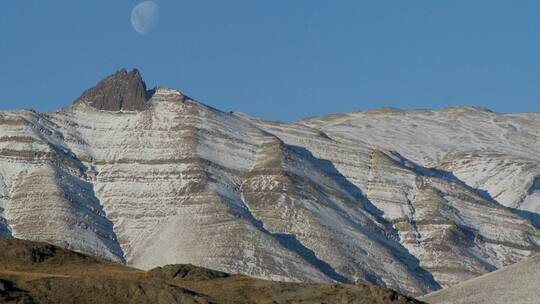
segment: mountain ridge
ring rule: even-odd
[[[70,107],[54,112],[12,111],[0,113],[0,233],[32,240],[40,240],[147,269],[171,263],[190,263],[223,271],[279,280],[324,282],[337,280],[373,282],[410,294],[423,294],[516,262],[539,250],[540,233],[525,214],[534,219],[540,209],[540,192],[534,180],[540,173],[540,162],[532,153],[540,150],[536,140],[540,133],[540,119],[531,114],[502,116],[492,112],[455,114],[442,111],[402,112],[398,115],[376,112],[323,116],[290,123],[264,120],[238,113],[227,113],[195,101],[174,89],[156,88],[148,100],[141,99],[140,72],[119,71],[121,78],[131,73],[136,86],[106,86],[105,94],[89,94],[108,98],[106,103],[95,104],[83,98]],[[123,96],[134,96],[135,108],[123,108]]]

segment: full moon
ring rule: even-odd
[[[131,16],[131,23],[133,28],[140,34],[144,35],[150,33],[157,26],[159,19],[159,6],[155,2],[151,1],[144,1],[135,6],[132,11]]]

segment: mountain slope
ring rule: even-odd
[[[435,304],[482,303],[510,303],[521,304],[536,303],[540,297],[540,290],[537,283],[540,282],[540,254],[529,258],[491,273],[469,280],[449,288],[429,294],[421,298],[426,302]]]
[[[455,176],[472,187],[484,190],[502,205],[538,213],[538,201],[534,198],[529,206],[522,203],[537,194],[537,180],[540,175],[539,159],[540,143],[540,117],[539,113],[497,114],[485,109],[470,107],[451,107],[439,110],[417,110],[407,111],[392,109],[371,110],[310,118],[298,122],[298,123],[319,129],[333,138],[356,144],[368,144],[399,152],[405,157],[425,167],[434,167],[452,172]]]
[[[19,111],[0,113],[0,234],[43,241],[147,269],[166,264],[189,263],[224,271],[278,280],[313,282],[372,282],[410,294],[424,294],[516,262],[540,249],[540,232],[533,224],[536,219],[538,160],[534,158],[540,121],[534,114],[508,118],[521,133],[500,137],[495,120],[508,127],[507,117],[480,110],[460,108],[436,111],[375,111],[335,115],[288,123],[262,120],[239,113],[225,113],[195,101],[175,90],[160,88],[148,92],[138,72],[121,70],[87,91],[72,106],[50,113]],[[433,127],[432,140],[426,132]],[[497,189],[504,189],[503,194],[495,195]]]
[[[367,198],[386,220],[390,221],[398,232],[400,242],[420,261],[420,266],[432,274],[437,282],[444,287],[452,285],[467,279],[517,261],[538,250],[539,231],[528,220],[534,217],[522,210],[505,207],[482,190],[473,187],[443,168],[427,167],[406,158],[395,150],[400,148],[400,143],[381,130],[380,137],[370,139],[372,135],[359,126],[364,123],[364,116],[336,115],[302,121],[292,125],[279,122],[259,120],[242,114],[237,114],[252,121],[265,130],[279,137],[289,144],[305,147],[317,158],[328,160],[351,186],[361,190]],[[426,145],[426,149],[441,153],[435,141]],[[385,127],[387,116],[377,118],[381,128]],[[394,111],[368,113],[375,115],[395,115]],[[410,114],[400,111],[405,117]],[[414,118],[419,123],[421,118]]]

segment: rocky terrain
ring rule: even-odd
[[[504,304],[508,303],[519,304],[539,303],[540,299],[540,290],[539,286],[540,278],[540,254],[490,273],[456,285],[447,289],[429,294],[423,298],[424,301],[434,304],[462,304],[475,303]]]
[[[222,271],[281,281],[312,282],[370,282],[416,296],[453,285],[522,260],[540,250],[540,114],[533,113],[500,115],[480,108],[456,107],[438,110],[412,110],[382,109],[315,117],[291,123],[263,120],[240,113],[220,111],[194,100],[173,89],[147,90],[139,72],[120,70],[87,91],[70,106],[54,112],[40,113],[29,110],[0,112],[0,235],[52,243],[73,250],[144,269],[171,264],[188,263]]]
[[[109,261],[80,254],[47,244],[21,240],[0,238],[0,303],[32,304],[73,303],[81,304],[90,303],[102,304],[113,303],[157,303],[161,304],[174,303],[299,303],[376,303],[380,304],[393,303],[400,304],[421,302],[382,287],[371,285],[313,284],[273,282],[235,275],[189,265],[170,265],[147,272],[123,266]]]

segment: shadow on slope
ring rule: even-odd
[[[397,232],[390,223],[382,217],[383,212],[371,203],[359,188],[350,182],[338,170],[331,161],[316,158],[310,151],[302,147],[288,145],[279,140],[280,149],[286,149],[278,153],[295,155],[305,161],[316,173],[311,171],[298,174],[284,168],[280,168],[287,177],[294,185],[298,184],[297,179],[303,180],[300,184],[309,186],[317,197],[315,203],[326,205],[342,219],[345,224],[380,246],[391,256],[402,263],[410,276],[424,292],[439,289],[440,285],[435,281],[432,275],[421,267],[419,261],[404,247],[397,241],[399,237]],[[306,246],[292,233],[273,233],[264,227],[264,222],[255,216],[247,205],[243,202],[246,207],[246,212],[244,216],[260,230],[274,237],[281,245],[297,254],[321,272],[338,282],[350,282],[349,278],[339,272],[331,265],[316,255],[313,249]],[[362,276],[371,283],[385,284],[378,274],[366,267],[362,267]],[[322,187],[330,187],[342,198],[345,205],[340,205],[328,196]],[[314,174],[318,174],[334,185],[329,185],[324,182],[319,182],[312,180]],[[268,169],[274,169],[282,164],[272,163]],[[353,209],[356,215],[350,214]]]
[[[488,191],[472,187],[454,175],[454,173],[436,168],[427,168],[419,165],[407,159],[397,152],[391,151],[390,153],[397,158],[399,163],[403,166],[408,168],[424,176],[440,178],[457,184],[476,194],[481,198],[499,208],[504,209],[522,218],[529,220],[536,229],[540,229],[540,215],[536,213],[509,207],[503,205],[490,195]],[[528,190],[531,191],[532,188]]]
[[[398,242],[399,238],[398,233],[390,222],[383,217],[384,212],[374,205],[364,194],[362,190],[348,180],[335,166],[331,161],[317,158],[307,149],[302,146],[287,146],[296,153],[302,156],[316,167],[323,171],[326,175],[331,177],[336,182],[353,197],[355,202],[361,202],[364,210],[369,211],[378,222],[383,224],[385,228],[384,235],[380,234],[384,231],[367,231],[369,228],[360,225],[354,221],[346,217],[350,224],[370,238],[388,248],[390,253],[397,259],[402,261],[408,268],[411,273],[412,273],[432,290],[440,289],[441,287],[435,280],[431,273],[427,271],[420,266],[420,261],[406,249],[403,245]],[[346,211],[342,210],[339,206],[333,206],[346,215]],[[381,283],[374,280],[372,283]]]

